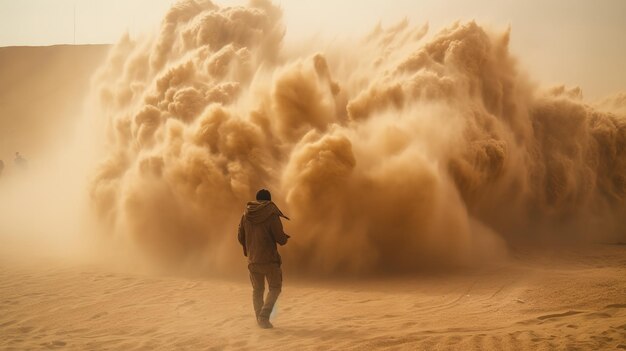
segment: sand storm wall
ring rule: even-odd
[[[540,90],[520,71],[508,51],[509,33],[492,34],[473,22],[455,24],[427,39],[428,26],[411,27],[406,21],[387,29],[378,27],[361,41],[334,45],[288,48],[281,42],[285,32],[279,8],[267,1],[251,1],[248,6],[222,8],[208,1],[181,1],[168,12],[158,35],[140,40],[122,38],[99,73],[92,98],[98,101],[97,116],[106,135],[105,156],[90,186],[91,199],[107,233],[123,238],[157,261],[198,266],[223,272],[242,260],[235,233],[244,205],[260,187],[271,189],[276,204],[293,220],[284,225],[293,238],[283,255],[287,264],[304,272],[367,272],[379,270],[401,271],[433,266],[467,265],[503,255],[508,244],[520,241],[623,240],[626,191],[626,121],[619,98],[595,107],[583,102],[579,89]]]

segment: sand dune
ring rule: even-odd
[[[0,348],[8,350],[41,349],[141,350],[170,349],[197,350],[248,349],[315,350],[378,349],[419,350],[606,350],[626,347],[626,245],[599,245],[584,251],[568,249],[557,257],[544,254],[519,253],[509,264],[470,273],[447,274],[443,276],[414,276],[361,281],[322,282],[298,281],[287,273],[283,294],[272,317],[276,329],[264,330],[257,328],[251,315],[251,290],[245,276],[238,280],[157,276],[116,272],[96,266],[47,264],[43,270],[40,261],[20,266],[3,262],[0,269]]]

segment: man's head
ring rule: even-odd
[[[270,192],[266,189],[262,189],[258,191],[256,195],[256,200],[259,201],[271,201],[271,196]]]

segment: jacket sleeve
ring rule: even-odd
[[[240,244],[241,244],[243,248],[243,252],[244,256],[247,256],[247,251],[245,241],[245,229],[243,224],[244,218],[244,216],[242,216],[238,227],[238,240]]]
[[[280,219],[277,215],[273,215],[270,224],[271,231],[275,241],[279,244],[284,246],[287,242],[287,241],[290,236],[285,233],[284,234],[282,223]]]

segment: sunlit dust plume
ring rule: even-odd
[[[508,52],[509,32],[494,35],[473,22],[453,25],[428,38],[428,26],[412,27],[406,20],[389,29],[378,27],[361,41],[298,49],[286,47],[281,10],[268,1],[254,0],[246,7],[220,7],[208,1],[188,0],[177,3],[165,16],[159,35],[134,41],[126,36],[113,50],[95,80],[99,115],[106,124],[106,155],[91,185],[91,195],[100,219],[107,225],[107,231],[130,242],[147,255],[161,262],[200,265],[220,272],[243,260],[235,235],[242,209],[260,187],[270,189],[277,204],[292,220],[285,225],[292,239],[283,252],[285,264],[307,273],[405,271],[434,266],[462,266],[502,256],[508,246],[520,241],[624,240],[626,199],[626,101],[618,96],[595,106],[584,103],[579,89],[556,88],[543,91],[518,70],[516,61]]]

